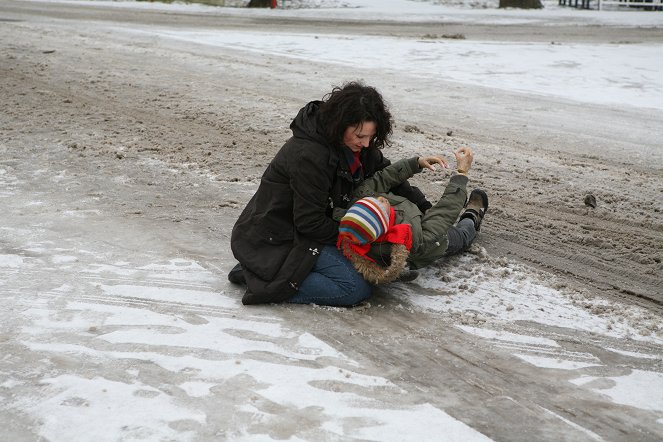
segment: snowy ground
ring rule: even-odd
[[[663,342],[660,274],[662,150],[660,144],[663,115],[662,42],[648,34],[636,42],[639,27],[663,28],[662,13],[574,11],[552,7],[538,12],[456,9],[427,2],[316,2],[318,8],[267,11],[125,2],[8,2],[0,6],[0,31],[4,113],[0,115],[0,297],[0,420],[9,440],[459,440],[660,440],[663,436]],[[426,270],[414,283],[387,286],[362,308],[344,309],[283,305],[246,308],[239,301],[243,289],[226,283],[225,272],[234,264],[227,242],[232,223],[256,187],[263,166],[287,135],[284,125],[298,107],[347,76],[367,78],[384,90],[407,129],[400,125],[392,157],[469,141],[480,153],[477,175],[497,194],[494,212],[473,252]],[[582,286],[572,271],[603,259],[580,250],[552,273],[524,264],[520,259],[539,264],[537,250],[510,255],[509,237],[497,234],[533,209],[498,195],[512,192],[523,174],[546,182],[539,201],[564,200],[567,191],[588,181],[603,204],[614,203],[592,221],[584,219],[586,208],[557,206],[564,215],[531,224],[531,231],[569,229],[567,222],[610,235],[602,221],[625,225],[620,212],[654,214],[646,224],[626,224],[655,247],[628,250],[613,237],[579,236],[578,244],[609,242],[603,253],[624,256],[641,267],[623,278],[653,289],[638,298],[611,296],[614,284]],[[576,43],[566,38],[499,41],[489,39],[454,39],[436,31],[408,37],[413,22],[436,21],[474,25],[570,27],[594,25],[630,35],[630,40],[594,42],[590,31]],[[334,27],[298,30],[268,20],[320,18],[347,23],[368,18],[393,21],[394,34],[335,33]],[[436,135],[449,125],[440,118],[473,127],[468,120],[483,121],[496,139],[488,142],[479,124],[458,140]],[[534,135],[512,121],[513,116],[485,110],[488,104],[540,116],[529,121]],[[570,110],[595,111],[607,129],[583,127]],[[435,102],[469,101],[457,118],[444,114]],[[207,24],[214,20],[265,19],[261,26]],[[248,145],[253,165],[236,164],[241,145]],[[543,248],[554,248],[554,233],[540,233]],[[589,137],[602,149],[577,154]],[[568,148],[573,160],[548,156],[547,142],[556,155]],[[108,8],[121,11],[114,19],[95,18]],[[175,18],[173,25],[162,25],[160,12]],[[633,167],[644,180],[621,175]],[[445,181],[429,179],[427,191]],[[73,16],[71,6],[90,16]],[[620,199],[606,192],[616,185]],[[617,141],[602,141],[601,130]],[[616,127],[627,120],[628,133]]]

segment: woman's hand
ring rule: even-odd
[[[448,168],[448,164],[447,161],[440,157],[436,156],[428,156],[426,157],[418,157],[418,163],[420,168],[426,168],[432,171],[435,171],[434,164],[438,164],[444,168]]]
[[[473,160],[473,153],[470,147],[462,147],[453,152],[456,159],[458,173],[465,174],[469,171]]]

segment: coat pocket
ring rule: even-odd
[[[237,260],[247,269],[264,281],[270,281],[274,279],[277,273],[290,253],[293,247],[293,235],[292,231],[273,232],[258,226],[246,226],[241,229],[235,229],[231,243],[233,252]]]

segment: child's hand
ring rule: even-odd
[[[473,153],[470,147],[461,147],[454,152],[457,164],[457,168],[459,173],[466,174],[469,170],[471,166],[473,159]]]
[[[448,168],[448,163],[443,158],[436,156],[430,156],[426,157],[418,157],[418,163],[420,168],[426,168],[432,171],[435,171],[434,164],[439,164],[444,168]]]

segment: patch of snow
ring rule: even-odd
[[[455,326],[464,331],[477,336],[488,339],[493,339],[501,341],[545,346],[556,347],[560,346],[553,340],[545,338],[522,335],[499,330],[496,330],[460,325]]]
[[[432,78],[512,91],[557,96],[565,99],[602,104],[614,104],[663,109],[663,77],[657,74],[663,70],[663,57],[659,56],[663,47],[659,44],[569,44],[464,41],[435,38],[406,39],[391,37],[330,35],[246,32],[225,30],[209,31],[161,31],[153,29],[133,30],[128,32],[146,33],[172,39],[307,60],[323,60],[328,63],[352,66],[356,64],[354,57],[349,57],[360,44],[362,61],[368,68],[384,72],[403,71],[414,77]]]
[[[165,288],[161,287],[134,285],[102,285],[98,286],[108,295],[114,297],[120,297],[135,298],[174,302],[180,302],[184,301],[196,304],[218,306],[230,308],[240,306],[240,301],[234,298],[227,297],[219,293],[208,291],[193,290],[170,287]]]
[[[180,388],[182,388],[189,396],[194,397],[202,397],[207,396],[211,394],[210,389],[219,384],[208,382],[192,381],[180,384]]]
[[[594,382],[599,379],[605,379],[613,381],[612,386],[608,388],[591,388],[594,390],[611,398],[613,402],[646,410],[663,411],[663,373],[653,372],[634,369],[628,375],[611,377],[599,378],[591,376],[582,376],[571,381],[574,384],[583,386]]]
[[[1,382],[0,387],[8,389],[11,389],[17,386],[25,384],[24,383],[24,382],[16,380],[17,379],[7,379],[2,384]]]
[[[609,347],[606,347],[606,351],[607,350],[620,354],[627,356],[638,358],[647,359],[656,359],[663,360],[663,355],[655,355],[621,350]]]
[[[128,384],[99,377],[89,379],[73,375],[62,375],[57,377],[43,380],[44,387],[39,396],[34,398],[28,408],[41,420],[40,435],[48,440],[66,440],[70,441],[83,440],[107,441],[128,440],[192,440],[195,436],[194,432],[175,431],[168,425],[177,421],[190,420],[202,425],[206,422],[206,416],[199,411],[182,407],[169,395],[150,386],[137,383]]]
[[[552,411],[548,409],[539,406],[539,408],[545,411],[546,413],[551,415],[558,419],[563,421],[572,427],[583,432],[588,435],[592,439],[601,442],[605,440],[602,437],[588,429],[585,428],[575,423]]]
[[[16,255],[4,254],[0,254],[0,268],[4,267],[5,268],[18,268],[22,266],[24,262],[23,257]]]
[[[60,255],[56,255],[51,258],[51,261],[55,264],[60,264],[73,263],[78,261],[78,259],[76,256]]]
[[[578,293],[565,293],[550,287],[542,282],[537,275],[525,267],[501,258],[487,260],[478,258],[470,253],[457,258],[422,269],[417,280],[403,289],[409,302],[423,309],[439,312],[461,314],[472,320],[490,320],[500,322],[530,321],[555,327],[560,327],[622,338],[627,338],[661,344],[663,339],[658,328],[657,318],[652,316],[641,307],[599,299],[589,299]],[[417,286],[426,289],[421,291]]]
[[[347,434],[342,431],[344,419],[360,419],[368,423],[356,434],[364,439],[385,440],[403,439],[414,440],[426,440],[433,434],[445,434],[448,440],[485,441],[490,439],[435,407],[428,404],[389,403],[360,394],[362,390],[350,389],[357,392],[343,392],[345,385],[361,386],[365,389],[391,390],[404,392],[385,378],[366,375],[332,366],[308,367],[285,363],[277,364],[251,359],[235,359],[211,360],[185,355],[178,357],[165,353],[101,351],[78,345],[23,342],[33,351],[86,354],[94,358],[126,358],[153,362],[175,373],[188,373],[202,381],[191,380],[183,384],[182,389],[193,398],[202,398],[214,385],[243,376],[245,380],[245,388],[253,389],[253,398],[288,407],[316,409],[318,413],[325,417],[325,429],[339,429],[339,435]],[[63,390],[60,395],[50,399],[41,410],[40,417],[52,411],[53,406],[59,401],[74,397],[92,403],[100,388],[94,382],[109,382],[94,380],[78,388],[77,382],[71,381],[66,385],[59,384]],[[140,400],[144,405],[158,410],[162,407],[166,408],[170,405],[164,402],[164,395],[154,388],[132,384],[116,383],[107,387],[118,387],[109,399],[111,408],[122,406],[126,396],[134,395],[135,391],[153,392],[152,403]],[[249,403],[238,404],[238,411],[252,412],[256,419],[265,420],[275,417]],[[142,428],[141,414],[131,415],[129,411],[125,411],[113,420],[123,421],[131,427]],[[64,415],[56,416],[63,419],[62,426],[71,424],[72,419]],[[158,419],[159,413],[150,413],[150,419]],[[189,418],[200,421],[203,416],[195,415]],[[150,422],[149,428],[158,426],[159,422]],[[113,433],[113,428],[108,428],[109,434],[122,434],[121,432]],[[169,409],[171,416],[180,410]]]
[[[549,368],[567,370],[574,370],[589,367],[602,365],[597,358],[592,358],[597,362],[585,362],[570,360],[563,360],[539,356],[520,354],[516,353],[515,356],[535,366],[542,368]]]

